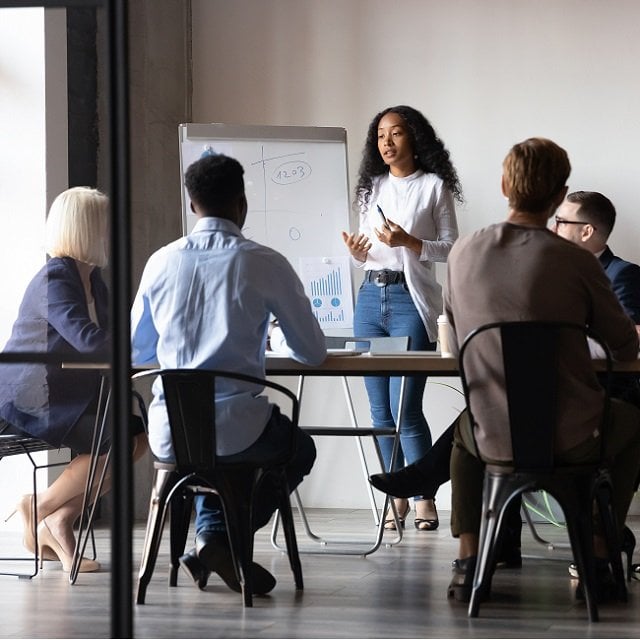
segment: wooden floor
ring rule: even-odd
[[[600,608],[601,623],[587,623],[585,606],[574,598],[575,583],[566,572],[571,553],[566,549],[550,549],[534,541],[528,528],[523,529],[524,566],[522,570],[499,570],[494,578],[492,600],[481,607],[479,619],[468,620],[465,605],[447,600],[446,589],[450,579],[450,563],[456,555],[456,542],[451,539],[446,512],[437,532],[419,532],[409,527],[401,544],[390,548],[383,547],[369,557],[303,554],[305,592],[296,593],[286,557],[271,547],[267,530],[257,533],[255,559],[273,572],[279,583],[269,596],[255,598],[253,609],[243,609],[240,598],[213,575],[206,592],[200,592],[181,574],[178,588],[167,587],[167,536],[147,596],[147,604],[134,607],[134,637],[145,638],[493,638],[640,638],[640,582],[632,582],[627,605],[607,605]],[[81,574],[75,586],[70,585],[58,562],[45,562],[45,569],[32,581],[0,576],[0,597],[2,604],[0,638],[105,638],[110,636],[110,573],[109,530],[98,530],[98,557],[104,566],[98,574]],[[371,531],[371,514],[365,511],[311,510],[313,530],[330,535]],[[550,540],[566,541],[564,530],[542,524],[537,530]],[[136,526],[134,565],[138,564],[143,532],[143,524]],[[7,533],[0,539],[5,553],[15,546],[15,532],[10,540]],[[298,536],[301,547],[309,548],[309,541],[299,527]],[[640,540],[640,518],[630,523]]]

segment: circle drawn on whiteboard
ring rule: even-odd
[[[296,241],[300,239],[302,235],[301,231],[298,228],[294,227],[290,227],[289,232],[289,238],[294,241]]]
[[[302,181],[310,176],[312,172],[311,165],[304,161],[298,160],[286,162],[276,167],[270,179],[275,183],[281,185],[287,185]]]
[[[335,297],[333,298],[332,298],[330,302],[331,306],[335,307],[339,307],[341,303],[340,299]]]
[[[312,302],[313,306],[317,308],[321,307],[322,305],[322,300],[319,298],[314,298]]]

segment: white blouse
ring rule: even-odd
[[[446,262],[450,250],[458,236],[458,232],[453,195],[437,175],[419,170],[406,177],[396,177],[389,173],[374,179],[371,196],[368,205],[361,210],[359,231],[370,239],[372,246],[364,263],[354,260],[355,266],[369,270],[387,269],[404,272],[410,294],[422,319],[431,342],[437,339],[437,318],[442,312],[442,289],[436,279],[434,262]],[[379,205],[386,217],[400,226],[408,233],[422,240],[422,250],[420,256],[406,247],[391,248],[379,241],[372,227],[382,228],[382,220],[377,210]]]

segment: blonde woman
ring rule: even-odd
[[[47,251],[50,258],[28,285],[9,339],[5,347],[6,352],[35,351],[71,358],[79,354],[93,354],[98,359],[108,359],[110,348],[108,325],[108,292],[100,272],[108,261],[108,198],[97,190],[85,187],[75,187],[62,192],[53,202],[46,223]],[[41,558],[61,560],[64,571],[69,571],[75,544],[73,526],[80,513],[88,468],[100,380],[99,371],[63,369],[57,364],[8,364],[0,366],[0,433],[28,434],[57,447],[67,447],[77,454],[54,483],[37,497],[38,522],[33,521],[33,495],[23,495],[16,507],[25,524],[24,543],[28,551],[34,552],[36,525]],[[133,415],[131,428],[134,435],[134,460],[146,451],[146,437],[141,422]],[[96,571],[100,565],[95,561],[83,559],[79,571]]]

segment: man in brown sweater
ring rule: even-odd
[[[589,326],[606,341],[615,360],[634,360],[638,354],[638,337],[633,323],[621,307],[600,264],[595,256],[547,229],[548,221],[566,195],[570,165],[565,151],[548,139],[533,138],[513,146],[503,164],[502,189],[509,202],[507,221],[490,226],[457,241],[449,257],[445,310],[452,326],[454,348],[471,330],[490,322],[515,320],[566,321]],[[482,493],[483,465],[476,455],[467,421],[461,421],[452,455],[452,533],[460,542],[450,593],[462,600],[469,599],[478,546]],[[577,346],[570,373],[558,395],[563,399],[560,409],[563,428],[556,453],[567,462],[585,462],[596,459],[599,453],[599,437],[594,436],[601,419],[601,391],[593,384],[589,352]],[[607,441],[608,456],[613,459],[612,471],[618,520],[622,530],[640,465],[640,410],[626,403],[614,400],[612,422]],[[483,392],[488,401],[473,410],[479,426],[474,436],[483,459],[500,463],[510,460],[510,443],[498,435],[506,427],[483,413],[483,408],[502,401],[502,389],[488,376]],[[596,539],[596,556],[607,557],[603,541]]]

